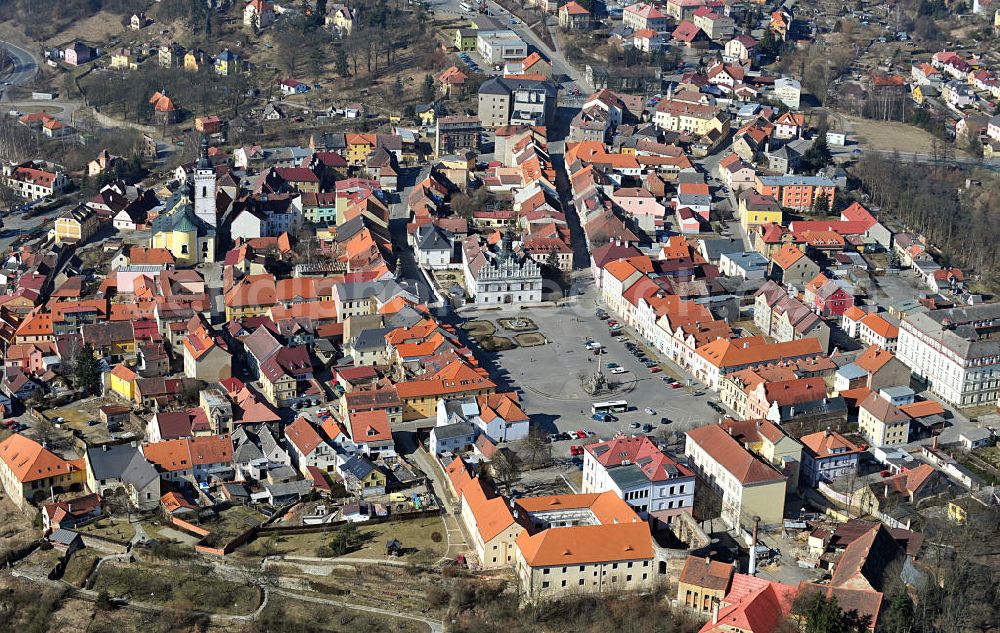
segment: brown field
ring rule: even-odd
[[[894,151],[916,153],[929,153],[931,146],[932,135],[917,127],[902,123],[870,120],[841,114],[838,118],[847,120],[848,139],[863,147],[867,147],[887,151]]]
[[[105,43],[114,35],[123,33],[122,16],[103,11],[92,16],[74,23],[71,27],[51,37],[45,41],[45,47],[64,45],[79,40],[92,44]]]

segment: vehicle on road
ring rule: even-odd
[[[642,428],[643,432],[647,433],[652,432],[653,428],[652,424],[646,423]]]
[[[587,433],[583,430],[579,429],[574,432],[574,433],[577,439],[583,439],[587,437]]]
[[[638,429],[641,427],[640,423],[636,422],[632,422],[629,426],[634,429]]]
[[[666,417],[661,417],[660,422],[661,425],[667,425],[671,423],[670,419]]]
[[[682,387],[682,384],[678,382],[674,382],[670,384],[670,385],[672,389],[677,389]]]
[[[593,403],[591,408],[593,414],[602,413],[611,413],[626,412],[628,409],[628,403],[624,400],[615,400],[613,401],[606,401]]]
[[[612,369],[620,367],[619,363],[613,362],[609,362],[605,365],[607,369]]]
[[[714,401],[708,401],[707,403],[710,408],[721,414],[725,414],[725,409],[718,403]]]
[[[654,365],[650,367],[650,373],[657,374],[655,373],[660,373],[662,370],[662,368]]]

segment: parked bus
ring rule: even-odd
[[[628,409],[628,405],[626,401],[622,400],[615,400],[617,401],[598,402],[592,404],[592,413],[611,413],[626,412]]]

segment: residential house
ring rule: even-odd
[[[670,524],[678,514],[692,512],[694,498],[695,478],[691,470],[661,450],[646,436],[619,437],[585,446],[582,493],[612,491],[627,503],[642,517],[648,517]]]
[[[560,6],[558,13],[559,26],[568,30],[588,30],[591,26],[591,15],[589,11],[574,0]]]
[[[909,441],[909,428],[910,418],[879,393],[871,392],[859,405],[859,415],[858,420],[859,432],[874,446],[891,446],[904,444]]]
[[[712,424],[689,431],[686,436],[685,454],[700,478],[722,495],[722,518],[730,527],[747,526],[753,516],[759,517],[764,525],[779,525],[784,517],[784,502],[787,477],[752,454],[718,424]]]
[[[822,482],[829,482],[837,478],[856,475],[861,449],[839,433],[827,430],[803,436],[799,440],[803,446],[801,476],[804,483],[815,488]]]
[[[19,508],[23,510],[28,508],[29,504],[38,503],[56,494],[81,491],[87,475],[85,465],[82,460],[68,461],[53,453],[34,440],[15,432],[0,443],[0,482],[9,499]]]
[[[133,507],[143,511],[155,509],[159,504],[160,496],[160,478],[156,470],[143,456],[136,442],[115,445],[105,444],[88,448],[85,454],[87,485],[90,490],[104,497],[111,495],[124,495]]]

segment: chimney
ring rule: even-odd
[[[938,447],[938,437],[936,434],[934,437],[933,435],[931,447],[935,449],[939,448]]]
[[[748,573],[751,577],[756,575],[756,555],[757,557],[756,549],[758,542],[758,533],[760,518],[759,516],[753,516],[752,519],[753,524],[752,533],[752,537]]]
[[[718,623],[719,611],[719,604],[717,601],[713,603],[712,618],[712,622],[713,626]]]

